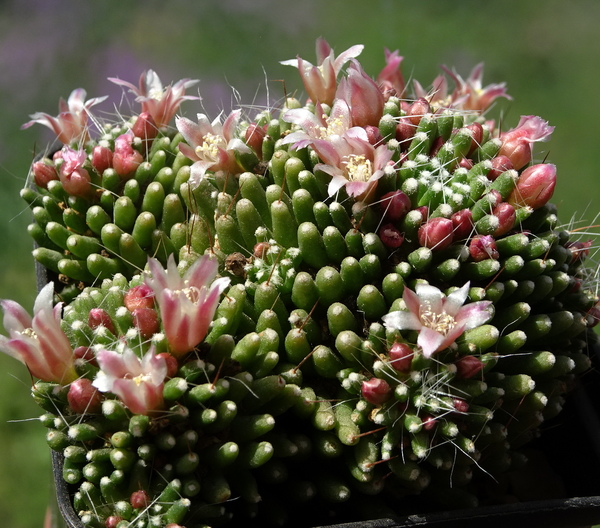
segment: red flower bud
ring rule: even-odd
[[[142,509],[148,507],[151,501],[150,497],[145,490],[139,490],[132,493],[130,497],[130,503],[134,509]]]
[[[444,249],[452,243],[454,230],[453,221],[449,219],[440,217],[436,217],[429,220],[419,228],[418,235],[419,245],[432,249],[439,250]]]
[[[426,114],[431,112],[431,108],[429,103],[425,98],[420,98],[412,103],[407,113],[410,118],[411,123],[416,127],[420,122],[422,117]]]
[[[123,181],[132,177],[140,164],[143,162],[143,157],[140,152],[133,149],[132,144],[134,136],[132,132],[128,132],[117,137],[115,141],[113,160],[113,167]]]
[[[422,216],[422,220],[423,222],[427,221],[427,220],[429,216],[429,207],[427,206],[422,206],[414,209],[416,211],[420,212]]]
[[[90,310],[88,317],[88,324],[90,328],[94,329],[101,325],[105,327],[115,335],[115,328],[112,320],[110,316],[106,310],[99,308],[94,308]]]
[[[464,413],[468,412],[469,408],[469,404],[464,400],[460,398],[454,397],[453,399],[452,397],[453,404],[456,412],[463,413]]]
[[[110,515],[112,516],[107,517],[105,523],[106,528],[116,528],[117,526],[123,519],[122,517],[114,515]]]
[[[164,353],[157,354],[157,357],[161,357],[165,360],[167,368],[167,377],[170,378],[174,377],[178,371],[179,368],[177,359],[171,354],[166,352],[162,352]]]
[[[579,241],[569,242],[564,246],[569,249],[572,255],[572,263],[575,263],[579,261],[582,261],[589,256],[591,246],[593,242],[591,239],[586,242]]]
[[[499,222],[499,226],[493,234],[497,238],[509,232],[514,226],[516,218],[516,213],[515,209],[510,203],[502,202],[493,208],[492,214],[498,218]]]
[[[371,145],[377,146],[383,142],[383,137],[378,127],[372,125],[368,125],[364,128],[367,133],[368,140]]]
[[[470,148],[468,152],[467,156],[471,154],[474,150],[482,144],[483,138],[483,126],[479,123],[475,122],[463,128],[469,129],[472,133],[472,139]]]
[[[79,378],[70,384],[67,396],[69,405],[74,412],[79,414],[90,413],[98,413],[101,411],[102,399],[101,393],[93,386],[91,381],[85,378]]]
[[[125,293],[124,298],[124,306],[131,312],[139,308],[152,308],[154,305],[154,293],[152,289],[145,284],[141,284],[132,288]]]
[[[158,129],[155,121],[151,114],[147,112],[142,112],[138,117],[131,130],[136,137],[140,138],[145,141],[149,142],[155,138],[158,132]]]
[[[379,206],[383,214],[385,219],[395,222],[401,220],[411,209],[411,200],[406,194],[401,191],[392,191],[384,195],[379,203]]]
[[[400,247],[404,240],[404,236],[400,232],[393,224],[386,224],[380,228],[378,234],[380,238],[384,245],[392,249]]]
[[[457,373],[456,374],[457,378],[466,379],[472,378],[474,376],[482,370],[485,365],[476,357],[467,355],[462,357],[455,362],[455,365],[457,369]]]
[[[138,330],[142,338],[148,339],[158,332],[160,328],[158,314],[153,308],[137,308],[132,312],[134,325]]]
[[[404,116],[399,118],[399,122],[396,128],[396,138],[402,148],[407,147],[415,133],[416,127],[411,121],[410,117]]]
[[[471,241],[469,247],[469,251],[472,259],[476,262],[488,259],[498,259],[499,254],[495,240],[491,235],[477,235]]]
[[[378,378],[373,378],[362,383],[362,395],[365,400],[377,406],[381,405],[387,401],[392,397],[392,390],[389,384],[385,380]]]
[[[93,365],[98,367],[98,364],[94,353],[92,349],[88,347],[84,346],[80,346],[73,350],[73,354],[75,359],[80,359]]]
[[[521,206],[528,206],[534,209],[538,209],[547,203],[553,194],[556,183],[556,166],[552,164],[539,164],[526,168],[520,176],[515,189],[512,192],[508,200],[512,205]]]
[[[454,232],[453,240],[461,240],[469,237],[473,230],[474,226],[472,219],[472,213],[470,209],[463,209],[458,211],[451,216]]]
[[[489,180],[493,181],[501,174],[506,171],[514,168],[512,163],[508,157],[503,155],[499,155],[501,156],[497,156],[491,160],[492,165],[492,169],[488,172],[487,177]]]
[[[473,167],[474,164],[472,160],[467,158],[463,158],[459,161],[458,165],[461,169],[462,168],[469,170]]]
[[[36,185],[41,188],[46,189],[49,182],[53,180],[58,180],[59,178],[58,174],[54,165],[50,164],[50,160],[46,161],[42,160],[34,163],[32,167],[32,171],[34,175],[34,180]]]
[[[92,154],[92,165],[97,172],[102,175],[105,169],[112,167],[113,152],[109,148],[102,146],[98,145],[93,148]]]
[[[264,128],[260,126],[255,123],[251,123],[246,130],[245,135],[245,139],[248,146],[253,149],[259,158],[262,159],[262,145],[266,132]]]
[[[424,414],[423,416],[422,414],[422,419],[423,429],[426,431],[430,431],[436,427],[437,423],[437,418],[429,414]]]
[[[270,244],[266,242],[259,242],[254,246],[253,251],[253,255],[257,258],[264,259],[268,250],[269,250]]]
[[[414,350],[408,345],[404,343],[400,343],[394,342],[390,348],[388,353],[391,366],[396,370],[400,372],[409,372],[411,369],[412,360],[414,355]]]

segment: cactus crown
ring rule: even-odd
[[[89,138],[86,123],[94,103],[76,90],[58,118],[36,113],[32,120],[53,127],[65,147],[32,165],[33,184],[21,192],[35,216],[29,230],[36,242],[35,260],[50,271],[62,309],[36,308],[33,319],[8,300],[2,304],[11,339],[2,338],[0,348],[22,360],[39,379],[31,391],[45,411],[49,447],[64,454],[63,478],[72,486],[74,507],[85,525],[138,527],[243,525],[251,518],[268,525],[304,526],[361,516],[383,516],[430,507],[468,507],[488,498],[477,483],[526,462],[518,448],[536,435],[541,424],[561,411],[563,397],[589,365],[587,346],[597,315],[597,294],[584,263],[591,246],[559,226],[552,198],[557,169],[550,163],[534,163],[533,143],[548,140],[553,128],[536,116],[524,116],[515,128],[501,133],[485,113],[496,97],[508,97],[502,84],[481,88],[481,65],[465,80],[446,69],[456,88],[449,93],[446,79],[438,78],[429,92],[415,81],[413,92],[403,83],[398,52],[386,52],[386,66],[374,82],[355,59],[363,48],[357,45],[336,58],[326,42],[319,39],[317,67],[301,59],[284,62],[298,68],[312,101],[286,98],[279,110],[267,109],[251,117],[236,109],[224,119],[176,117],[174,129],[168,125],[194,81],[184,80],[164,89],[154,71],[142,75],[139,87],[114,79],[137,95],[143,112],[121,123],[105,124],[98,138]]]

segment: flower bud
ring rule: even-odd
[[[94,147],[92,154],[92,158],[91,163],[95,170],[101,175],[108,168],[112,167],[113,152],[109,148],[99,145]]]
[[[509,232],[514,226],[516,218],[516,212],[514,206],[506,202],[502,202],[493,208],[492,214],[498,218],[499,226],[493,234],[497,238]]]
[[[347,77],[340,82],[336,95],[339,98],[344,100],[348,104],[354,126],[366,127],[368,125],[377,126],[383,114],[384,98],[379,86],[366,74],[358,62],[354,61],[349,64]]]
[[[143,509],[148,507],[151,502],[151,498],[145,490],[139,490],[132,493],[130,497],[130,503],[134,509]]]
[[[426,413],[421,416],[422,422],[422,426],[425,431],[430,431],[435,428],[437,424],[437,420],[435,416]]]
[[[453,239],[456,240],[461,240],[469,237],[473,230],[474,226],[472,219],[472,213],[470,209],[462,209],[453,214],[451,218],[453,225],[454,232]]]
[[[385,224],[379,229],[378,234],[381,240],[388,248],[395,249],[401,246],[404,240],[404,236],[400,232],[393,224]]]
[[[266,134],[264,127],[259,126],[255,123],[251,123],[246,130],[245,135],[246,144],[251,148],[252,148],[259,158],[262,159],[262,145],[264,138]]]
[[[506,171],[514,168],[512,163],[508,157],[504,155],[500,155],[495,157],[491,160],[492,167],[490,171],[488,172],[487,177],[490,181],[494,181],[499,175]]]
[[[479,123],[475,122],[465,127],[464,127],[472,132],[472,138],[471,145],[468,152],[467,156],[469,155],[477,148],[482,144],[483,138],[483,126]]]
[[[99,413],[102,405],[102,397],[99,391],[93,386],[91,381],[85,378],[79,378],[71,383],[69,389],[67,396],[70,408],[77,414],[92,413]]]
[[[470,170],[473,166],[474,165],[472,160],[467,158],[463,158],[459,161],[458,166],[458,167],[463,168],[467,170]]]
[[[393,191],[384,195],[379,203],[379,206],[383,214],[385,219],[395,222],[401,220],[411,209],[411,202],[409,197],[401,191]]]
[[[131,312],[139,308],[152,308],[154,305],[154,293],[152,289],[145,284],[141,284],[132,288],[125,293],[124,298],[124,306]]]
[[[154,309],[141,307],[143,308],[137,308],[132,312],[134,325],[138,330],[143,339],[148,339],[160,330],[158,315]]]
[[[455,365],[457,369],[456,377],[462,379],[468,379],[474,376],[483,369],[484,365],[479,359],[474,356],[467,355],[462,357],[455,362]]]
[[[389,384],[385,380],[378,378],[373,378],[362,383],[362,395],[365,400],[374,405],[379,406],[389,400],[392,396],[392,390]]]
[[[388,353],[390,360],[390,365],[396,370],[400,372],[410,372],[412,361],[414,354],[413,350],[408,344],[395,342],[390,348]]]
[[[99,308],[94,308],[90,310],[88,317],[88,324],[90,328],[94,329],[101,325],[105,327],[115,335],[115,328],[112,320],[110,316],[106,310]]]
[[[380,132],[379,128],[368,124],[365,128],[367,134],[368,140],[370,144],[376,146],[382,144],[383,140],[383,137]]]
[[[469,247],[469,251],[472,259],[476,262],[488,259],[498,259],[499,254],[495,240],[491,235],[477,235],[471,241]]]
[[[452,399],[455,411],[459,413],[467,413],[469,409],[469,405],[465,400],[460,398],[454,397]]]
[[[134,136],[131,131],[116,138],[113,159],[113,167],[119,176],[124,180],[132,178],[138,166],[143,162],[143,157],[140,152],[133,149],[132,144]]]
[[[508,202],[515,206],[523,207],[528,206],[535,210],[541,207],[547,203],[553,194],[556,183],[556,166],[553,164],[537,164],[525,169],[520,176],[516,186],[509,197]]]
[[[158,128],[154,119],[150,113],[146,112],[142,112],[138,117],[131,130],[134,136],[140,138],[145,141],[149,142],[155,138],[158,132]]]
[[[423,116],[431,112],[431,108],[429,102],[424,98],[419,98],[411,104],[409,109],[407,113],[410,118],[410,122],[415,126],[419,124]]]
[[[398,126],[397,124],[396,129],[396,139],[400,144],[401,147],[408,147],[409,144],[414,135],[416,130],[416,126],[412,122],[410,116],[403,116],[399,118]]]
[[[171,378],[175,376],[179,368],[178,362],[176,358],[172,354],[165,352],[162,353],[158,354],[157,353],[157,357],[164,359],[167,367],[167,372],[166,377]]]
[[[73,355],[75,359],[80,359],[91,364],[91,365],[98,366],[95,355],[92,349],[86,346],[81,346],[73,349]]]
[[[572,263],[574,263],[585,260],[589,255],[591,246],[593,242],[591,239],[586,242],[579,241],[569,242],[564,246],[569,249],[572,255]]]
[[[50,160],[41,160],[34,163],[32,167],[32,171],[34,175],[34,180],[36,185],[41,188],[46,189],[49,182],[54,180],[58,180],[59,178],[58,174],[55,167],[51,164]]]
[[[105,522],[106,528],[116,528],[118,525],[123,519],[122,517],[116,515],[112,515],[108,517],[107,517]]]
[[[450,219],[440,217],[436,217],[429,220],[419,228],[418,235],[419,244],[424,247],[437,250],[443,249],[449,246],[453,240],[453,232],[454,230],[453,221]]]

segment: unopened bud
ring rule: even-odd
[[[411,210],[411,202],[409,197],[401,191],[393,191],[384,195],[379,203],[379,206],[385,218],[393,222],[400,220]]]
[[[514,206],[506,202],[499,203],[493,210],[492,214],[498,218],[499,226],[493,233],[494,237],[499,237],[507,233],[514,228],[516,217],[516,212]]]
[[[452,399],[455,411],[461,413],[467,413],[469,409],[469,405],[465,400],[460,398],[454,397]]]
[[[124,298],[124,306],[131,312],[139,308],[152,308],[154,305],[154,293],[152,289],[145,284],[141,284],[132,288],[125,293]]]
[[[455,362],[455,365],[457,369],[457,373],[456,374],[457,378],[466,379],[472,378],[474,376],[483,369],[484,365],[479,359],[474,356],[467,355],[462,357]]]
[[[58,180],[59,178],[58,174],[55,167],[51,164],[50,160],[41,160],[34,163],[32,167],[32,171],[34,175],[34,179],[35,183],[38,187],[46,189],[49,182],[54,180]]]
[[[489,180],[494,181],[501,173],[505,172],[514,168],[512,163],[508,157],[504,155],[499,155],[491,160],[492,167],[490,171],[488,172],[487,177]]]
[[[92,413],[98,413],[101,411],[102,401],[102,397],[99,391],[93,386],[91,381],[86,378],[79,378],[70,384],[67,396],[70,408],[77,414]]]
[[[259,158],[262,159],[262,144],[266,133],[264,128],[252,122],[247,128],[245,134],[245,139],[248,146],[253,149]]]
[[[92,152],[92,158],[91,163],[95,170],[101,175],[107,168],[112,168],[113,151],[108,148],[100,145],[96,145]]]
[[[167,368],[167,378],[171,378],[175,376],[179,368],[178,362],[176,358],[171,354],[166,352],[162,352],[164,353],[157,354],[157,357],[162,357],[165,361]]]
[[[107,328],[111,332],[115,335],[115,330],[113,322],[110,316],[106,310],[99,308],[94,308],[90,310],[88,318],[88,324],[90,328],[94,329],[101,325]]]
[[[130,497],[130,503],[134,509],[143,509],[149,506],[151,501],[149,494],[144,490],[139,490],[132,493]]]
[[[404,236],[400,232],[393,224],[386,224],[380,228],[378,234],[380,238],[384,245],[392,249],[395,249],[401,246],[404,240]]]
[[[150,141],[154,139],[157,135],[158,131],[154,118],[147,112],[142,112],[138,117],[131,130],[136,137],[140,138],[145,141]]]
[[[472,219],[472,213],[470,209],[462,209],[453,214],[451,217],[454,232],[453,239],[456,240],[461,240],[469,237],[473,230],[474,226]]]
[[[118,137],[115,141],[115,145],[113,159],[113,167],[118,175],[124,180],[133,176],[138,167],[143,161],[143,157],[140,152],[133,149],[132,145],[132,141],[134,137],[133,133],[129,132]]]
[[[440,217],[436,217],[429,220],[419,228],[418,235],[419,244],[430,249],[440,250],[449,246],[453,240],[453,232],[454,230],[453,221],[450,219]]]
[[[389,400],[392,396],[392,390],[389,384],[385,380],[378,378],[373,378],[362,383],[362,395],[365,400],[374,405],[379,406]]]
[[[472,138],[471,145],[467,154],[467,156],[469,155],[477,148],[482,144],[483,136],[483,126],[479,123],[475,122],[465,127],[465,128],[469,129],[472,133]]]
[[[412,103],[407,113],[409,115],[411,123],[416,126],[420,123],[422,117],[426,114],[431,113],[431,108],[429,102],[424,98],[420,98]]]
[[[488,259],[498,259],[499,255],[495,240],[491,235],[478,235],[472,239],[469,245],[469,251],[472,259],[476,262]]]
[[[528,206],[535,210],[543,206],[549,201],[553,194],[556,183],[556,166],[553,164],[537,164],[525,169],[520,176],[515,189],[512,192],[508,200],[511,204],[523,207]]]
[[[132,311],[134,325],[139,331],[141,338],[148,339],[158,332],[160,328],[158,316],[157,312],[151,308],[138,308]]]
[[[411,369],[412,360],[414,355],[414,351],[408,344],[395,342],[393,343],[388,352],[391,366],[396,370],[400,372],[409,372]]]
[[[370,144],[376,146],[380,145],[383,141],[383,137],[380,132],[379,128],[368,124],[365,128],[367,134],[368,140]]]

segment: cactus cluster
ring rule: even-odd
[[[99,134],[90,139],[85,120],[61,119],[35,114],[34,120],[59,129],[64,148],[32,165],[32,185],[21,191],[35,218],[28,231],[38,245],[32,255],[54,277],[56,308],[38,301],[33,321],[10,301],[2,301],[11,340],[3,338],[0,347],[25,362],[36,379],[31,392],[42,408],[49,447],[64,454],[63,477],[73,490],[73,506],[84,526],[118,528],[245,526],[251,519],[263,526],[311,526],[363,517],[388,516],[421,508],[473,507],[489,500],[479,482],[527,463],[518,448],[538,435],[540,425],[560,412],[567,392],[590,366],[587,348],[597,316],[594,271],[584,267],[590,245],[559,224],[551,198],[557,172],[552,164],[533,162],[532,144],[547,139],[553,129],[538,117],[524,116],[518,126],[504,133],[484,113],[495,98],[507,96],[501,84],[481,89],[481,67],[466,80],[447,71],[457,87],[449,94],[446,77],[437,78],[430,93],[414,82],[414,93],[403,83],[398,53],[386,52],[387,65],[374,82],[355,59],[362,48],[357,45],[336,58],[323,40],[318,41],[318,68],[300,59],[285,62],[299,67],[310,99],[304,105],[294,96],[251,117],[236,109],[224,122],[176,118],[176,128],[167,126],[193,81],[186,80],[164,90],[153,71],[142,77],[139,88],[119,80],[142,100],[142,113],[123,122],[102,125]],[[29,343],[32,333],[38,342],[47,336],[56,356]],[[86,117],[93,104],[81,101],[71,114]],[[149,95],[158,82],[163,99]]]

